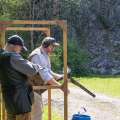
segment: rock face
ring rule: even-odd
[[[120,72],[120,1],[118,0],[81,0],[80,3],[79,12],[79,16],[76,23],[78,23],[80,24],[76,24],[74,27],[76,31],[76,36],[79,36],[79,41],[83,43],[84,43],[84,49],[87,49],[90,54],[91,58],[91,62],[89,64],[91,70],[92,68],[93,72],[103,74],[119,74]]]

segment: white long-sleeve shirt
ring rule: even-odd
[[[53,72],[51,69],[51,65],[50,60],[48,55],[44,50],[42,47],[38,47],[40,48],[37,48],[31,53],[29,57],[31,61],[32,62],[36,64],[38,64],[44,68],[45,68],[46,72],[48,72],[48,74],[47,74],[45,79],[48,80],[53,79],[51,78],[55,78],[58,79],[62,76],[58,74]]]

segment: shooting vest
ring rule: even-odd
[[[45,81],[41,77],[39,74],[37,74],[33,76],[28,78],[30,82],[30,80],[33,86],[44,86],[45,85]],[[35,52],[29,55],[28,60],[31,61],[33,56],[37,55],[39,53]],[[36,91],[38,94],[41,94],[46,91],[46,89],[40,89],[40,90],[36,90]],[[40,51],[41,52],[41,51]],[[42,53],[41,53],[42,54]]]
[[[0,72],[1,86],[3,98],[7,112],[11,114],[20,114],[24,113],[31,112],[31,108],[33,97],[33,92],[32,87],[27,80],[27,76],[18,71],[13,68],[10,62],[10,59],[13,54],[15,54],[16,53],[5,52],[7,51],[2,51],[0,54]]]

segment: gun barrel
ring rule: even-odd
[[[81,84],[80,83],[76,81],[71,77],[72,78],[70,78],[72,83],[79,87],[86,92],[93,97],[96,97],[96,95],[89,90]]]

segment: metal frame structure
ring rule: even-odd
[[[27,20],[17,20],[13,21],[0,21],[0,48],[4,48],[3,47],[5,43],[5,32],[8,31],[12,31],[10,30],[16,31],[14,30],[21,31],[41,31],[46,33],[48,37],[49,35],[50,37],[50,30],[49,25],[53,26],[54,25],[58,25],[63,31],[63,48],[64,54],[63,52],[64,66],[64,86],[65,90],[64,95],[64,120],[68,120],[68,98],[67,91],[68,87],[67,74],[67,22],[63,20],[59,20],[47,21],[45,20],[41,21],[37,20],[39,21]],[[51,115],[51,89],[60,89],[60,87],[58,86],[54,86],[48,85],[46,86],[34,86],[34,90],[44,89],[48,89],[48,120],[52,120]],[[1,116],[0,120],[6,120],[5,109],[4,110],[4,105],[1,101]],[[44,25],[48,27],[13,27],[16,25]],[[2,95],[0,96],[1,98],[2,100]]]

